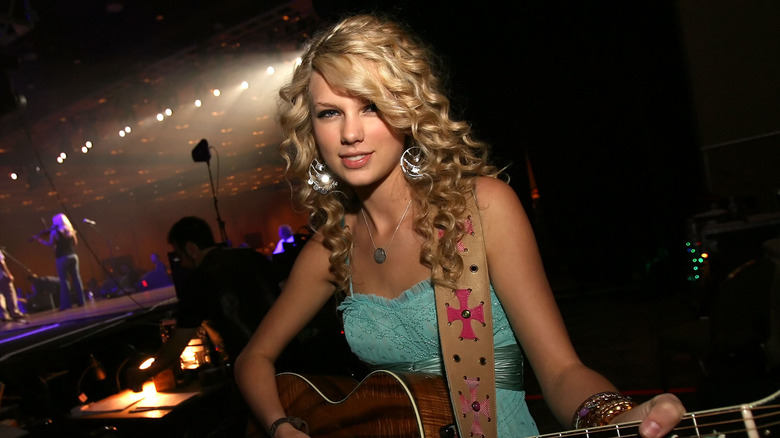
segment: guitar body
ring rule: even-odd
[[[386,371],[374,371],[359,383],[349,378],[303,376],[290,373],[277,374],[277,384],[281,400],[287,415],[303,418],[308,423],[310,435],[314,437],[343,438],[370,437],[438,437],[441,428],[454,424],[454,420],[445,381],[441,376],[416,373],[397,373]]]

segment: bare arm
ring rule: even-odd
[[[286,416],[279,399],[275,379],[276,370],[273,364],[286,346],[316,314],[334,292],[334,288],[329,271],[328,250],[323,247],[319,238],[316,234],[305,246],[297,258],[284,289],[236,361],[235,374],[238,385],[244,397],[255,417],[266,430],[277,419]],[[276,438],[297,433],[290,424],[283,424],[277,429]]]
[[[36,238],[38,242],[47,246],[54,246],[55,243],[57,238],[57,234],[56,230],[52,230],[49,235],[49,239],[47,240],[46,240],[39,234]]]
[[[572,345],[545,274],[532,229],[521,203],[511,188],[501,181],[482,177],[478,183],[477,193],[484,228],[490,277],[516,335],[529,359],[548,404],[558,420],[564,425],[568,425],[580,404],[590,396],[603,391],[616,391],[615,387],[605,378],[582,363]],[[663,397],[652,406],[645,406],[623,415],[637,420],[649,415],[660,427],[645,435],[653,437],[661,436],[678,422],[683,411],[682,405],[676,397],[667,395]],[[640,431],[649,432],[652,425],[648,420]],[[651,408],[657,415],[650,415]]]

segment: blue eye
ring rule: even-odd
[[[323,110],[317,113],[316,117],[319,118],[329,118],[338,115],[338,111],[331,109],[326,109],[328,110]]]

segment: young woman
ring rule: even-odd
[[[85,296],[79,270],[79,259],[75,249],[78,243],[77,233],[66,215],[61,213],[54,216],[52,220],[52,228],[47,241],[38,235],[37,239],[41,244],[55,247],[56,266],[60,284],[60,303],[59,310],[66,310],[72,308],[71,287],[75,293],[78,307],[84,306]],[[70,277],[70,286],[67,278]]]
[[[286,417],[276,393],[274,359],[334,293],[344,295],[341,307],[346,338],[359,359],[377,367],[400,362],[417,362],[441,358],[434,302],[434,284],[456,284],[464,268],[457,244],[463,235],[468,200],[476,198],[483,229],[490,282],[495,347],[515,351],[509,373],[522,373],[521,345],[543,389],[545,399],[561,422],[567,424],[586,401],[600,413],[599,404],[632,406],[608,380],[582,364],[570,342],[543,269],[529,221],[517,196],[509,186],[495,177],[501,172],[487,162],[487,146],[472,137],[468,123],[451,119],[448,97],[444,96],[431,51],[401,25],[372,16],[353,16],[316,35],[307,47],[290,83],[280,90],[282,104],[280,122],[286,137],[280,146],[299,201],[309,209],[312,227],[317,231],[299,255],[283,292],[237,361],[236,374],[242,392],[259,421],[277,437],[305,436]],[[665,393],[616,417],[603,415],[589,422],[643,420],[640,432],[644,437],[659,438],[680,420],[684,408],[676,397]],[[525,404],[521,381],[496,387],[498,436],[522,437],[538,433]],[[615,392],[608,397],[596,395],[604,392]]]

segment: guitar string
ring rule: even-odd
[[[736,424],[744,425],[744,419],[740,417],[703,424],[694,424],[678,427],[673,430],[675,438],[699,438],[703,436],[727,436],[735,434],[745,434],[765,430],[780,425],[780,419],[758,425],[755,429],[743,427],[731,430],[714,429],[717,427]],[[639,422],[616,424],[592,428],[581,431],[572,431],[561,433],[553,433],[538,436],[534,438],[554,438],[581,436],[586,437],[597,434],[603,434],[617,431],[620,438],[638,437],[639,433],[620,433],[626,429],[638,431]],[[741,409],[735,408],[719,412],[686,414],[681,421],[700,419],[728,414],[741,414]],[[780,415],[777,411],[752,416],[754,420],[765,420]],[[752,408],[753,413],[773,408],[780,407],[780,406],[764,406]],[[695,434],[687,435],[679,435],[680,431],[696,430]],[[711,430],[703,434],[698,431],[703,430]]]

